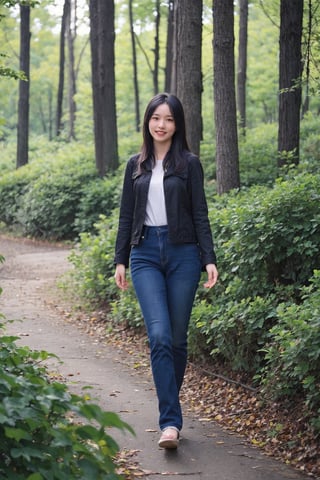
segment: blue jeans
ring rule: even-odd
[[[182,426],[182,415],[179,397],[179,392],[182,385],[187,362],[187,345],[188,327],[195,294],[199,283],[201,271],[201,265],[199,249],[196,244],[172,244],[168,238],[168,230],[166,226],[159,227],[145,227],[142,239],[139,245],[132,248],[131,253],[131,277],[144,319],[149,340],[152,371],[158,398],[160,415],[159,424],[162,430],[168,426],[173,426],[181,430]]]

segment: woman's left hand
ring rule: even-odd
[[[206,266],[206,270],[208,275],[208,279],[207,282],[204,283],[204,287],[207,288],[212,288],[216,283],[218,279],[218,271],[215,264],[208,264]]]

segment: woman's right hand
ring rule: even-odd
[[[208,278],[207,282],[204,283],[204,287],[207,288],[212,288],[216,283],[218,279],[218,271],[215,264],[207,264],[206,267]]]
[[[126,290],[128,287],[128,283],[126,279],[126,270],[125,265],[121,264],[118,264],[117,263],[114,278],[115,276],[116,285],[122,290]]]

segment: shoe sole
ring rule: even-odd
[[[170,439],[163,439],[165,440],[161,440],[158,442],[158,446],[161,448],[170,449],[177,449],[177,448],[179,444],[179,440],[177,439],[174,440]]]

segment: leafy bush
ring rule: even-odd
[[[100,215],[110,216],[119,203],[121,182],[118,176],[112,176],[110,177],[93,179],[87,184],[82,187],[81,195],[74,223],[75,229],[78,233],[85,232],[93,232],[94,226],[99,220]]]
[[[114,280],[114,249],[118,223],[118,217],[119,213],[116,209],[111,217],[107,218],[101,214],[100,221],[95,224],[96,233],[84,233],[80,234],[80,241],[71,252],[69,259],[75,268],[71,273],[73,286],[82,298],[88,301],[92,304],[107,304],[111,309],[111,313],[113,320],[120,323],[125,322],[129,325],[135,327],[141,327],[143,324],[143,319],[133,289],[129,289],[123,295],[116,286]]]
[[[237,301],[226,294],[218,301],[212,304],[203,299],[196,302],[192,314],[191,323],[193,331],[198,330],[201,338],[206,340],[206,350],[210,356],[219,360],[235,371],[240,370],[251,373],[255,373],[260,366],[264,356],[260,350],[269,339],[269,329],[274,324],[275,316],[274,298],[263,298],[258,296]],[[198,346],[194,339],[191,338],[190,353],[196,357]]]
[[[257,376],[263,385],[262,393],[267,397],[273,399],[285,398],[294,401],[303,397],[307,411],[311,417],[310,421],[316,431],[320,432],[320,271],[316,270],[310,281],[310,286],[302,288],[302,301],[301,305],[289,304],[280,304],[277,311],[278,321],[270,331],[271,339],[264,349],[265,358],[267,363],[261,374]]]
[[[38,171],[32,171],[23,167],[22,168],[6,174],[0,177],[0,221],[4,222],[7,225],[11,225],[17,222],[16,217],[18,209],[22,202],[23,195],[27,192],[30,183],[38,177]]]
[[[278,175],[277,166],[277,125],[275,124],[264,124],[253,129],[248,129],[244,138],[240,137],[239,147],[240,167],[240,171],[241,187],[247,187],[254,185],[259,185],[272,186]]]
[[[241,185],[242,188],[258,185],[272,186],[278,175],[277,162],[277,124],[264,124],[253,129],[247,129],[245,137],[240,137],[239,142],[239,162]],[[200,157],[205,171],[207,183],[206,188],[211,197],[216,192],[213,181],[216,177],[215,147],[212,143],[212,133],[209,138],[205,138],[201,145]]]
[[[57,151],[57,142],[52,142],[47,148],[45,161],[39,157],[40,153],[36,148],[30,154],[33,158],[32,163],[13,171],[8,172],[0,177],[0,220],[9,226],[15,224],[20,225],[25,235],[48,238],[59,239],[75,238],[81,231],[89,231],[93,229],[93,224],[98,220],[99,214],[107,215],[118,205],[120,192],[120,182],[116,176],[102,179],[98,178],[93,159],[88,157],[89,153],[86,149],[78,146],[60,144]]]
[[[222,282],[239,300],[258,295],[264,296],[275,291],[279,295],[292,294],[292,287],[299,289],[301,285],[306,284],[320,261],[320,212],[319,207],[320,193],[320,175],[315,176],[306,174],[286,181],[279,180],[272,189],[261,187],[253,187],[247,191],[227,197],[227,202],[220,210],[218,204],[210,212],[210,218],[217,246]]]
[[[125,322],[129,326],[135,328],[140,328],[144,326],[144,320],[133,288],[129,288],[127,291],[118,293],[118,298],[110,303],[112,320],[120,324]]]
[[[3,118],[0,118],[0,139],[1,137],[0,144],[0,171],[2,175],[15,169],[16,151],[16,141],[5,142],[2,135],[3,131]]]
[[[115,413],[102,411],[99,406],[91,403],[83,397],[69,393],[66,385],[58,382],[51,382],[48,373],[42,364],[50,355],[46,352],[32,351],[26,347],[18,347],[14,341],[16,337],[0,336],[0,343],[0,429],[1,441],[0,464],[0,476],[9,480],[69,480],[76,479],[115,480],[121,478],[117,475],[113,459],[118,450],[118,446],[111,436],[106,433],[106,428],[113,427],[133,433],[131,427],[122,421]]]
[[[75,290],[82,298],[87,300],[94,304],[98,303],[102,303],[113,300],[118,295],[118,290],[115,284],[113,276],[114,272],[114,249],[116,234],[116,227],[118,223],[118,213],[116,210],[113,215],[107,218],[101,214],[100,221],[94,225],[96,233],[92,234],[88,233],[80,233],[80,240],[72,251],[69,257],[70,262],[74,265],[75,269],[71,272],[73,285]]]
[[[320,138],[318,122],[318,116],[313,117],[310,113],[305,121],[301,122],[300,146],[300,160],[299,164],[297,168],[300,172],[307,172],[316,174],[319,172],[320,150]]]
[[[67,174],[65,172],[57,174],[44,174],[30,185],[28,190],[24,195],[19,209],[16,214],[16,218],[23,229],[25,235],[55,239],[69,239],[76,236],[74,222],[78,209],[83,185],[87,182],[88,176],[88,171],[84,170],[75,175]]]

